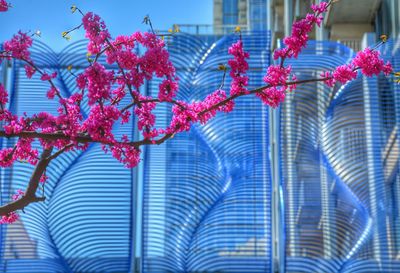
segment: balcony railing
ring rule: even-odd
[[[341,39],[337,41],[343,44],[357,52],[361,50],[361,40],[359,39]]]
[[[224,25],[202,24],[176,24],[170,29],[174,29],[177,25],[178,26],[180,31],[186,33],[198,35],[225,34],[232,33],[237,26],[239,26],[243,32],[248,30],[248,26],[246,25]]]

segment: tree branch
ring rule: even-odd
[[[51,154],[52,148],[48,149],[45,149],[42,153],[41,157],[33,172],[26,190],[24,195],[19,199],[0,207],[0,217],[9,214],[9,213],[17,210],[22,209],[31,203],[37,202],[41,202],[45,200],[45,197],[36,197],[36,191],[39,185],[39,182],[41,177],[45,171],[50,161],[48,158]]]
[[[95,140],[87,135],[80,135],[73,138],[69,136],[62,133],[47,133],[32,131],[23,131],[18,133],[8,134],[4,131],[0,131],[0,137],[14,137],[37,138],[49,140],[57,140],[61,139],[74,141],[80,143],[99,143],[112,146],[116,144],[126,144],[137,147],[145,145],[158,145],[164,142],[175,135],[175,133],[167,134],[157,140],[153,140],[145,139],[137,141],[125,142],[111,141],[99,140]],[[199,113],[199,115],[203,115],[208,112],[212,111],[234,99],[243,96],[259,93],[273,86],[267,85],[261,87],[251,90],[246,93],[237,94],[227,98],[224,100]],[[286,85],[305,84],[303,83],[319,82],[331,79],[331,77],[325,77],[327,78],[299,80],[301,81],[286,82]],[[157,99],[146,101],[144,102],[161,102]],[[169,102],[179,105],[181,105],[176,102]],[[133,106],[132,102],[129,106]]]

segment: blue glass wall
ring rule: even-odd
[[[268,26],[267,21],[267,9],[269,1],[261,0],[249,0],[248,3],[248,7],[249,11],[248,14],[249,26],[252,31],[266,31]]]
[[[238,24],[238,0],[223,0],[222,13],[223,11],[222,17],[222,21],[223,25],[234,25]]]

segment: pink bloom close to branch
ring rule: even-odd
[[[28,50],[29,47],[32,46],[32,38],[25,33],[19,31],[18,34],[14,35],[12,39],[4,43],[4,50],[8,53],[14,58],[21,59],[30,60],[30,53]]]
[[[248,85],[248,77],[246,73],[249,67],[247,60],[249,57],[249,53],[244,51],[243,44],[242,40],[240,40],[230,46],[227,52],[234,57],[228,61],[229,66],[231,67],[230,74],[232,78],[230,93],[231,96],[247,92],[246,86]]]

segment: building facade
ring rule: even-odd
[[[195,126],[189,133],[179,135],[159,147],[145,148],[143,161],[138,168],[126,170],[95,144],[85,151],[58,158],[48,170],[49,181],[46,187],[47,203],[31,205],[16,224],[0,227],[0,272],[11,272],[233,272],[242,273],[265,272],[400,272],[400,190],[399,155],[400,101],[399,88],[390,77],[366,78],[361,76],[344,86],[327,87],[317,82],[299,86],[295,92],[288,95],[284,104],[276,110],[267,109],[257,98],[246,97],[237,101],[237,109],[229,115],[219,115],[206,126]],[[300,0],[214,0],[214,35],[176,35],[168,47],[181,79],[179,98],[189,100],[201,99],[220,85],[222,76],[216,70],[218,64],[228,62],[227,49],[238,38],[231,32],[235,25],[242,25],[244,46],[250,53],[250,80],[252,87],[261,86],[264,70],[271,62],[270,49],[277,47],[284,34],[289,34],[291,22],[305,14],[310,1]],[[299,79],[317,77],[320,73],[347,62],[354,56],[354,51],[375,44],[381,34],[389,34],[391,40],[378,50],[399,70],[399,3],[395,0],[367,0],[361,4],[355,0],[340,0],[329,12],[322,31],[315,30],[314,38],[298,59],[289,62]],[[55,112],[55,103],[44,100],[46,85],[35,75],[33,81],[27,81],[21,62],[3,63],[0,80],[10,89],[10,109],[16,113],[44,111]],[[65,68],[73,61],[77,67],[85,68],[85,41],[74,43],[58,55],[37,40],[32,57],[40,66],[58,70],[57,85],[66,97],[75,91],[74,79]],[[11,169],[0,169],[1,202],[6,202],[15,189],[23,187],[32,170],[30,166],[18,163]],[[165,126],[170,118],[169,108],[157,108],[158,126]],[[137,137],[134,123],[116,129],[117,133]],[[141,92],[156,95],[158,82],[152,81]],[[2,147],[12,145],[14,140],[0,139]]]

